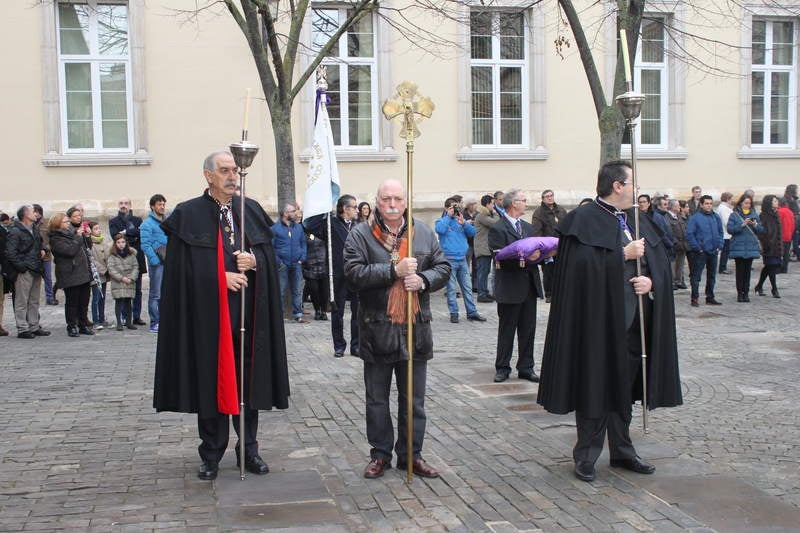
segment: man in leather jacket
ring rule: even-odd
[[[442,288],[449,278],[451,269],[438,244],[435,233],[421,222],[414,220],[412,254],[409,258],[406,212],[406,191],[398,180],[386,180],[378,187],[375,214],[371,223],[356,225],[345,242],[344,271],[347,281],[357,293],[360,304],[359,321],[360,343],[358,355],[364,362],[364,377],[366,392],[366,423],[371,459],[364,472],[366,478],[379,478],[391,465],[394,434],[389,404],[392,373],[396,376],[398,395],[398,437],[393,449],[398,457],[397,468],[407,468],[406,404],[408,347],[406,340],[406,320],[407,298],[412,297],[415,310],[413,362],[413,470],[417,476],[436,478],[440,474],[421,457],[426,421],[424,403],[427,363],[433,356],[433,345],[429,293]]]

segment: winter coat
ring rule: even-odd
[[[499,220],[499,216],[495,210],[490,210],[481,205],[474,220],[474,224],[476,229],[476,234],[474,240],[474,249],[476,257],[492,256],[488,243],[488,239],[489,231],[494,224]]]
[[[667,221],[671,230],[673,239],[673,249],[676,254],[687,250],[688,246],[686,239],[686,235],[687,223],[686,219],[679,215],[674,216],[669,212],[665,218]]]
[[[145,255],[147,262],[150,266],[160,265],[161,261],[156,252],[157,249],[167,245],[167,237],[161,226],[162,220],[158,219],[152,211],[139,228],[140,234],[141,251]]]
[[[760,257],[760,249],[757,234],[761,234],[764,230],[758,215],[753,209],[746,215],[738,208],[731,213],[728,219],[727,230],[731,235],[729,247],[729,257],[733,258],[754,259]],[[743,225],[744,219],[751,219],[757,222],[748,226]]]
[[[322,239],[318,238],[313,234],[307,235],[307,256],[302,266],[303,277],[306,279],[321,279],[326,277],[328,272],[327,263],[327,242]]]
[[[282,221],[278,221],[271,228],[274,234],[273,241],[273,246],[277,257],[280,263],[287,265],[291,265],[305,260],[307,255],[306,236],[303,226],[292,221],[288,226]]]
[[[129,247],[129,253],[124,257],[112,253],[108,258],[108,273],[111,279],[111,292],[114,299],[131,298],[135,298],[135,283],[138,276],[138,268],[137,253],[135,249]],[[126,285],[122,280],[124,276],[133,281]]]
[[[43,274],[42,252],[43,248],[39,234],[35,226],[30,229],[20,222],[16,220],[8,233],[6,247],[6,259],[19,273],[29,272]]]
[[[52,254],[50,250],[49,237],[49,230],[46,221],[41,220],[35,224],[36,231],[38,231],[41,239],[43,249],[45,250],[45,255],[42,260],[46,262],[54,260]]]
[[[781,225],[782,239],[783,242],[788,242],[792,241],[796,227],[794,214],[789,207],[783,206],[785,207],[779,207],[778,214]]]
[[[460,224],[457,218],[446,215],[435,221],[435,230],[439,238],[439,244],[444,254],[448,259],[459,260],[464,260],[469,247],[468,238],[476,236],[476,228],[471,224],[466,222]]]
[[[707,213],[699,209],[697,212],[689,217],[687,229],[687,240],[690,250],[696,252],[704,252],[708,254],[714,253],[723,247],[724,243],[724,239],[722,225],[720,217],[715,212]]]
[[[767,257],[782,257],[781,226],[777,214],[773,214],[763,213],[762,223],[765,230],[759,236],[762,247],[762,256]]]
[[[108,282],[110,279],[108,275],[108,269],[107,265],[108,259],[111,254],[113,243],[105,239],[101,242],[93,241],[93,245],[91,251],[101,282]]]
[[[406,324],[393,324],[387,311],[390,288],[396,280],[392,273],[390,253],[372,234],[372,226],[367,223],[360,223],[352,230],[345,244],[344,259],[345,275],[349,285],[358,292],[359,304],[358,316],[360,340],[358,356],[366,362],[389,364],[408,359],[406,339]],[[420,311],[414,325],[414,360],[430,360],[433,356],[433,341],[431,325],[430,293],[442,288],[448,282],[451,268],[440,248],[434,232],[421,222],[414,220],[413,252],[418,261],[417,274],[425,279],[427,289],[418,293]]]
[[[85,239],[70,229],[59,229],[49,233],[51,251],[54,257],[56,286],[62,289],[86,284],[92,281],[92,274],[90,269],[88,256],[86,252],[86,246]]]
[[[126,240],[131,248],[138,250],[141,248],[140,239],[140,226],[143,224],[142,219],[130,213],[126,217],[120,212],[117,216],[109,220],[109,225],[110,235],[112,239],[118,233],[122,233],[126,236]],[[139,266],[139,272],[142,274],[147,272],[145,258],[144,254],[138,254],[137,259]]]
[[[540,206],[536,208],[532,216],[531,223],[534,229],[534,236],[558,237],[556,229],[559,223],[567,214],[566,210],[554,203],[551,207],[542,202]]]

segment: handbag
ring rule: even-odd
[[[161,263],[164,263],[166,258],[166,245],[162,245],[155,249],[155,252],[159,259]]]

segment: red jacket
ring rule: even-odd
[[[793,213],[787,206],[783,206],[778,209],[778,214],[781,225],[781,237],[783,242],[787,242],[791,241],[795,230],[795,218]]]

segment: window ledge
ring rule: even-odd
[[[674,149],[637,149],[637,159],[643,159],[656,160],[660,159],[665,160],[669,160],[688,159],[688,150],[680,148]],[[629,148],[621,149],[621,158],[631,158],[631,152]]]
[[[800,158],[800,150],[794,149],[767,149],[743,147],[742,149],[737,152],[737,158],[742,159],[779,159]]]
[[[488,161],[511,160],[546,160],[549,156],[547,150],[541,147],[533,150],[527,149],[495,149],[464,147],[455,154],[458,161]]]
[[[73,167],[96,166],[142,166],[151,165],[153,160],[152,156],[146,152],[142,151],[135,154],[61,154],[49,153],[42,157],[42,164],[46,167]]]
[[[392,148],[387,148],[382,151],[374,150],[359,150],[335,151],[336,162],[390,162],[397,161],[399,157],[397,152]],[[307,149],[299,154],[299,160],[304,163],[308,163],[311,158],[311,150]]]

